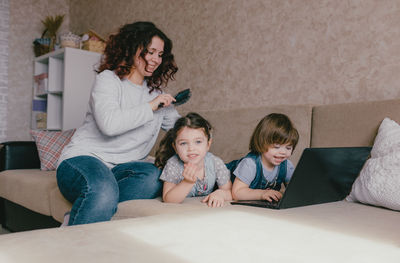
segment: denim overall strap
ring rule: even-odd
[[[250,185],[251,190],[252,189],[264,189],[269,188],[278,191],[281,189],[281,185],[284,181],[286,177],[287,169],[287,160],[284,161],[279,165],[278,170],[278,175],[276,181],[272,182],[268,182],[263,174],[263,168],[260,155],[258,155],[255,160],[256,164],[256,168],[257,170],[255,179],[254,179]]]
[[[235,179],[235,177],[234,172],[238,165],[243,159],[248,157],[253,159],[255,162],[257,154],[252,152],[249,152],[247,155],[239,159],[231,161],[231,162],[225,164],[225,165],[230,172],[231,176],[231,182],[233,183]]]
[[[284,181],[286,177],[287,169],[287,160],[283,161],[279,166],[278,174],[277,178],[275,182],[268,183],[263,173],[263,168],[261,159],[261,155],[253,152],[250,152],[244,157],[240,159],[232,161],[225,166],[231,171],[231,179],[233,183],[234,177],[233,173],[237,166],[240,161],[245,158],[251,158],[256,164],[256,175],[254,179],[250,184],[249,188],[254,189],[265,189],[268,187],[275,190],[280,191],[281,185]]]
[[[258,154],[253,153],[249,153],[246,157],[252,158],[255,161],[256,165],[256,175],[254,179],[251,183],[249,187],[249,188],[254,189],[266,189],[268,183],[263,173],[263,168],[261,160],[261,156]]]
[[[235,178],[235,176],[233,172],[234,172],[236,168],[239,163],[243,158],[235,160],[234,160],[230,162],[225,164],[225,165],[230,172],[230,178],[232,183],[234,182]]]
[[[279,166],[278,176],[276,181],[276,185],[273,189],[279,191],[281,188],[282,183],[284,182],[286,177],[287,171],[287,160],[284,160]]]

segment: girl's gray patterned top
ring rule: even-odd
[[[226,167],[224,163],[220,158],[213,155],[212,153],[208,152],[206,155],[204,160],[205,174],[204,178],[202,180],[198,179],[190,192],[187,197],[200,196],[204,196],[210,194],[213,190],[216,182],[219,187],[225,185],[230,179],[230,171]],[[175,155],[169,159],[161,174],[160,179],[164,181],[176,184],[180,183],[184,179],[183,175],[184,165],[178,156],[179,155]]]

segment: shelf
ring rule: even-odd
[[[58,58],[54,57],[50,57],[49,60],[49,66],[48,77],[49,75],[48,82],[48,91],[51,92],[62,92],[63,90],[64,76],[64,63],[63,59]]]
[[[47,117],[46,129],[51,130],[64,130],[76,128],[82,125],[87,110],[90,93],[95,77],[95,68],[100,61],[101,54],[93,52],[72,48],[63,48],[43,55],[34,59],[34,77],[35,75],[33,98],[35,100],[47,100],[47,108],[45,114]],[[36,127],[34,117],[41,113],[33,110],[32,115],[32,129]]]
[[[47,99],[47,129],[50,130],[61,130],[62,128],[62,95],[56,94],[48,94]]]

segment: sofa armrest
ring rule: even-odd
[[[1,143],[0,148],[1,146],[0,153],[0,171],[6,170],[17,169],[29,169],[40,168],[40,161],[35,141],[10,141]]]

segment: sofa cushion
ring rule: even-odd
[[[46,131],[32,130],[31,133],[36,143],[38,150],[41,166],[41,170],[55,170],[56,168],[57,162],[65,145],[67,145],[71,139],[71,138],[75,131],[75,129],[64,131]]]
[[[205,197],[193,197],[189,198],[186,198],[183,203],[179,204],[169,203],[165,203],[161,201],[161,198],[140,200],[131,200],[119,203],[117,213],[113,216],[112,220],[150,216],[162,214],[178,214],[187,211],[193,211],[203,209],[222,209],[224,208],[209,208],[206,204],[200,201]],[[225,207],[230,206],[230,202],[225,202]]]
[[[149,216],[172,213],[172,214],[185,212],[186,211],[193,211],[201,209],[221,209],[219,208],[210,208],[205,204],[200,201],[205,197],[200,197],[186,198],[182,204],[163,203],[160,197],[155,199],[131,200],[119,203],[117,213],[113,216],[112,220],[116,220]],[[57,188],[51,190],[50,197],[51,216],[59,222],[63,222],[65,212],[70,211],[72,206],[71,203],[64,198],[58,188]],[[230,206],[230,202],[226,202],[224,206]]]
[[[378,133],[374,141],[374,144],[371,153],[371,158],[377,158],[386,156],[391,154],[394,152],[400,152],[400,125],[394,121],[389,118],[385,118],[382,122],[379,128]]]
[[[361,171],[359,176],[353,184],[351,193],[347,198],[348,201],[357,201],[368,204],[385,207],[396,210],[400,210],[400,125],[386,117],[380,126],[379,131],[374,143],[371,153],[371,158],[366,163]]]
[[[61,223],[63,222],[65,213],[71,210],[72,206],[72,204],[67,200],[64,197],[61,193],[58,187],[56,187],[50,191],[50,206],[51,214],[53,218]]]
[[[253,207],[233,206],[227,208],[202,210],[107,222],[10,234],[0,236],[0,262],[93,262],[157,262],[261,262],[265,261],[287,263],[301,262],[314,263],[331,262],[398,263],[400,256],[400,230],[398,226],[400,219],[400,213],[384,209],[341,201],[331,203],[280,210],[266,209]]]
[[[7,170],[0,172],[0,196],[36,212],[46,215],[51,215],[50,206],[50,191],[57,187],[55,171],[42,171],[38,169],[20,169],[18,170]]]
[[[395,121],[400,122],[400,99],[388,100],[368,102],[352,103],[315,106],[313,112],[311,147],[334,147],[357,146],[372,146],[380,124],[385,117],[389,117]]]

